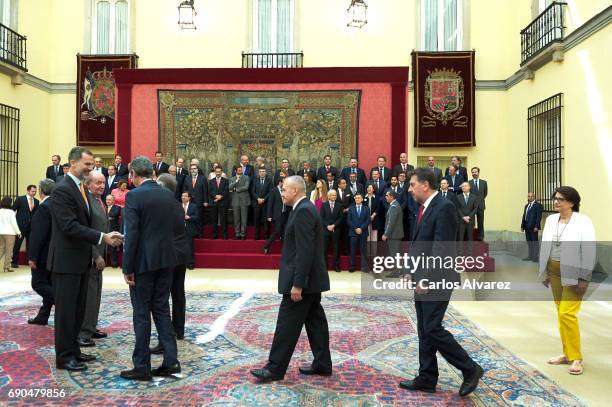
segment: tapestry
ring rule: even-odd
[[[401,389],[398,382],[415,377],[418,367],[418,339],[415,308],[412,302],[390,297],[370,297],[324,294],[322,300],[329,326],[333,373],[331,377],[301,375],[297,368],[312,364],[312,355],[306,332],[302,333],[283,381],[261,384],[249,373],[250,369],[263,367],[267,361],[274,334],[281,296],[277,294],[255,294],[246,287],[244,292],[187,292],[185,337],[178,341],[178,356],[182,370],[180,374],[168,377],[156,377],[152,382],[137,382],[120,379],[119,371],[132,368],[134,336],[130,298],[128,289],[103,291],[98,327],[109,335],[106,339],[96,340],[96,346],[83,351],[98,357],[86,370],[74,372],[57,369],[55,363],[53,317],[49,326],[28,325],[25,320],[37,313],[41,298],[33,292],[19,293],[0,298],[0,405],[123,406],[247,406],[251,407],[322,406],[404,407],[419,406],[453,407],[528,406],[575,407],[585,404],[494,340],[467,318],[449,306],[444,321],[445,326],[486,371],[475,393],[463,398],[457,394],[464,377],[442,357],[438,358],[439,375],[436,394],[425,394]],[[152,355],[152,368],[162,364],[162,355]],[[151,346],[157,344],[157,334],[152,331]]]
[[[134,54],[130,55],[83,55],[77,54],[77,83],[76,106],[77,145],[114,145],[115,139],[115,81],[112,70],[119,69],[137,68],[138,56]]]
[[[293,170],[301,169],[303,161],[310,160],[313,169],[323,165],[323,156],[330,153],[334,165],[341,166],[357,153],[359,113],[361,90],[335,91],[230,91],[216,90],[212,91],[158,90],[159,128],[159,149],[172,161],[178,157],[198,158],[203,168],[209,168],[213,162],[217,162],[227,169],[238,163],[240,155],[247,153],[253,162],[258,155],[264,157],[272,168],[279,168],[282,160],[288,159]]]
[[[475,146],[475,103],[474,50],[463,52],[412,52],[413,80],[415,96],[415,130],[414,147],[458,147]]]

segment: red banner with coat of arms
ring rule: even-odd
[[[414,147],[458,147],[475,146],[475,88],[474,65],[475,51],[465,52],[412,52],[412,66],[415,101],[415,130]]]
[[[85,146],[93,146],[114,145],[115,139],[115,81],[112,71],[114,69],[122,69],[137,68],[138,55],[77,55],[77,85],[76,108],[77,144]]]

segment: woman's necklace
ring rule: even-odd
[[[561,218],[559,218],[556,228],[556,233],[555,238],[556,238],[555,242],[555,246],[558,247],[561,245],[561,237],[563,233],[567,227],[572,218],[573,214],[572,212],[572,214],[567,222],[561,231],[561,233],[559,233],[559,226]]]

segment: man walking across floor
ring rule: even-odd
[[[278,290],[283,296],[278,315],[276,328],[268,361],[264,368],[250,370],[253,375],[263,381],[282,380],[285,374],[304,324],[315,360],[310,367],[299,368],[301,374],[330,376],[332,372],[332,364],[329,346],[329,331],[326,316],[321,303],[321,293],[331,289],[323,249],[323,226],[315,206],[305,196],[305,182],[300,176],[290,176],[284,180],[282,192],[284,202],[293,208],[287,223],[279,273]]]
[[[130,294],[133,310],[133,322],[135,334],[135,345],[132,357],[133,369],[121,372],[121,377],[128,380],[151,381],[152,375],[165,376],[180,373],[181,367],[177,358],[177,345],[170,316],[169,299],[173,277],[173,270],[178,261],[172,239],[175,234],[175,224],[176,202],[173,193],[152,180],[153,166],[148,158],[140,156],[131,161],[130,173],[136,187],[127,196],[124,210],[125,228],[125,239],[123,263],[123,270],[125,281],[130,287]],[[164,350],[164,358],[160,367],[151,370],[150,338],[151,334],[151,316],[153,317],[161,346]]]

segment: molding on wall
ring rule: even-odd
[[[563,50],[567,51],[575,47],[612,23],[612,6],[609,6],[569,34],[563,41]],[[529,78],[530,74],[527,69],[520,69],[505,80],[476,80],[475,87],[477,91],[506,91],[523,80]],[[23,83],[24,83],[51,94],[72,94],[76,93],[76,83],[51,83],[28,73],[25,73]],[[409,83],[409,91],[413,92],[413,84],[411,80]]]

